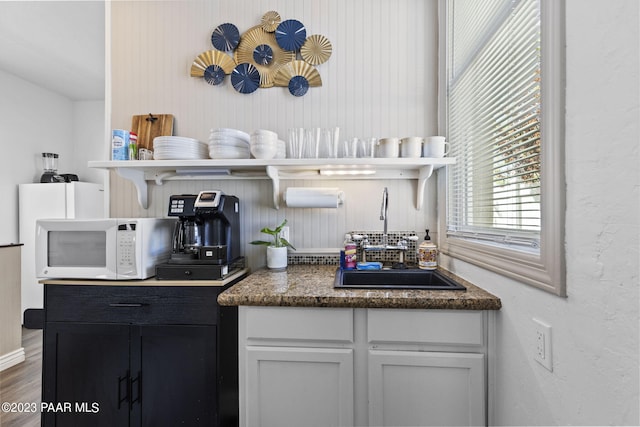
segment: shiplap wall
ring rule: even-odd
[[[271,129],[285,139],[287,129],[293,127],[341,127],[341,137],[427,136],[437,134],[437,0],[278,0],[274,1],[236,0],[210,1],[181,0],[177,1],[111,1],[111,49],[112,97],[111,128],[130,128],[132,114],[166,113],[175,115],[174,134],[207,141],[211,128],[230,127],[250,132],[257,129]],[[338,209],[273,209],[271,181],[265,180],[174,181],[160,186],[150,185],[150,208],[144,211],[137,205],[135,191],[130,183],[112,174],[110,185],[112,216],[165,216],[169,194],[195,193],[201,189],[219,189],[239,197],[243,206],[242,242],[260,237],[259,229],[285,218],[291,222],[291,239],[299,248],[339,247],[345,231],[364,228],[381,229],[379,217],[382,188],[388,185],[391,196],[389,230],[435,228],[435,186],[430,182],[425,191],[425,207],[419,211],[415,210],[416,184],[415,180],[283,181],[281,189],[291,186],[338,186],[346,192],[347,202]],[[227,78],[223,86],[210,86],[201,79],[189,77],[190,66],[197,55],[211,48],[210,37],[214,27],[225,22],[235,23],[241,33],[258,24],[263,14],[270,10],[277,10],[284,19],[297,19],[304,23],[308,34],[322,34],[332,42],[333,53],[329,61],[318,66],[323,82],[323,87],[311,88],[304,97],[292,97],[285,88],[262,89],[247,95],[236,93]],[[263,251],[246,244],[245,252],[252,266],[263,263]]]

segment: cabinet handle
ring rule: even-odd
[[[141,383],[141,372],[138,372],[138,376],[130,381],[130,390],[129,392],[131,397],[130,404],[130,411],[132,408],[133,404],[137,402],[141,403],[142,386]],[[134,390],[137,395],[134,399]],[[134,387],[134,384],[138,385]]]
[[[121,409],[121,404],[129,400],[129,391],[130,377],[128,370],[124,377],[118,377],[118,409]],[[124,384],[124,397],[122,397],[123,392],[123,382]]]
[[[109,303],[109,307],[123,307],[128,308],[137,307],[141,307],[145,304],[139,303]]]

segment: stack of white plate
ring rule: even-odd
[[[154,159],[159,160],[183,160],[204,159],[208,158],[208,154],[207,145],[195,139],[191,138],[175,136],[160,136],[154,138],[153,142],[154,154]]]
[[[250,137],[250,151],[254,158],[259,159],[273,159],[278,152],[278,137],[277,133],[267,130],[255,130]]]
[[[250,158],[250,135],[237,129],[220,128],[218,129],[212,129],[210,134],[208,146],[209,148],[209,156],[214,159],[246,159]]]

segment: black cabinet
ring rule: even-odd
[[[238,421],[237,333],[237,308],[217,306],[217,296],[225,287],[191,286],[102,286],[46,284],[45,289],[45,318],[43,360],[43,426],[236,426]]]

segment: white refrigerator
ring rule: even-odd
[[[24,245],[22,250],[21,281],[22,300],[21,314],[27,309],[43,309],[43,285],[38,283],[35,270],[35,235],[37,219],[58,218],[100,218],[105,217],[104,204],[104,193],[103,186],[99,184],[75,181],[70,183],[32,183],[19,185],[19,240]]]

